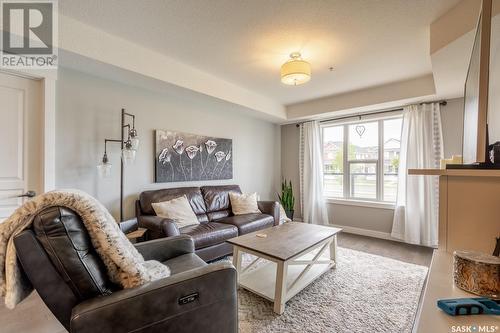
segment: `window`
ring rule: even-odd
[[[379,120],[363,121],[349,123],[326,125],[322,128],[324,179],[324,193],[326,197],[369,201],[392,202],[396,201],[402,119],[398,116]]]

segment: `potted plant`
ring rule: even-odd
[[[291,220],[293,220],[295,200],[291,181],[287,183],[286,179],[284,179],[281,185],[281,195],[278,194],[278,196],[279,200],[282,205],[287,217]]]

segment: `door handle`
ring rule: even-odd
[[[36,192],[34,191],[30,191],[32,190],[26,192],[26,193],[16,196],[19,197],[25,197],[32,198],[36,196]]]

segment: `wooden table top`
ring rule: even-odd
[[[342,229],[332,227],[309,224],[298,222],[288,222],[277,226],[257,231],[227,240],[228,243],[244,248],[255,251],[274,258],[285,261],[315,245],[339,233]],[[257,237],[257,234],[265,234],[266,238]]]

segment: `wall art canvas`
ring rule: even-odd
[[[165,130],[155,130],[156,144],[156,163],[155,180],[157,183],[164,182],[173,182],[192,181],[233,179],[233,162],[232,139],[219,138],[188,133]]]

